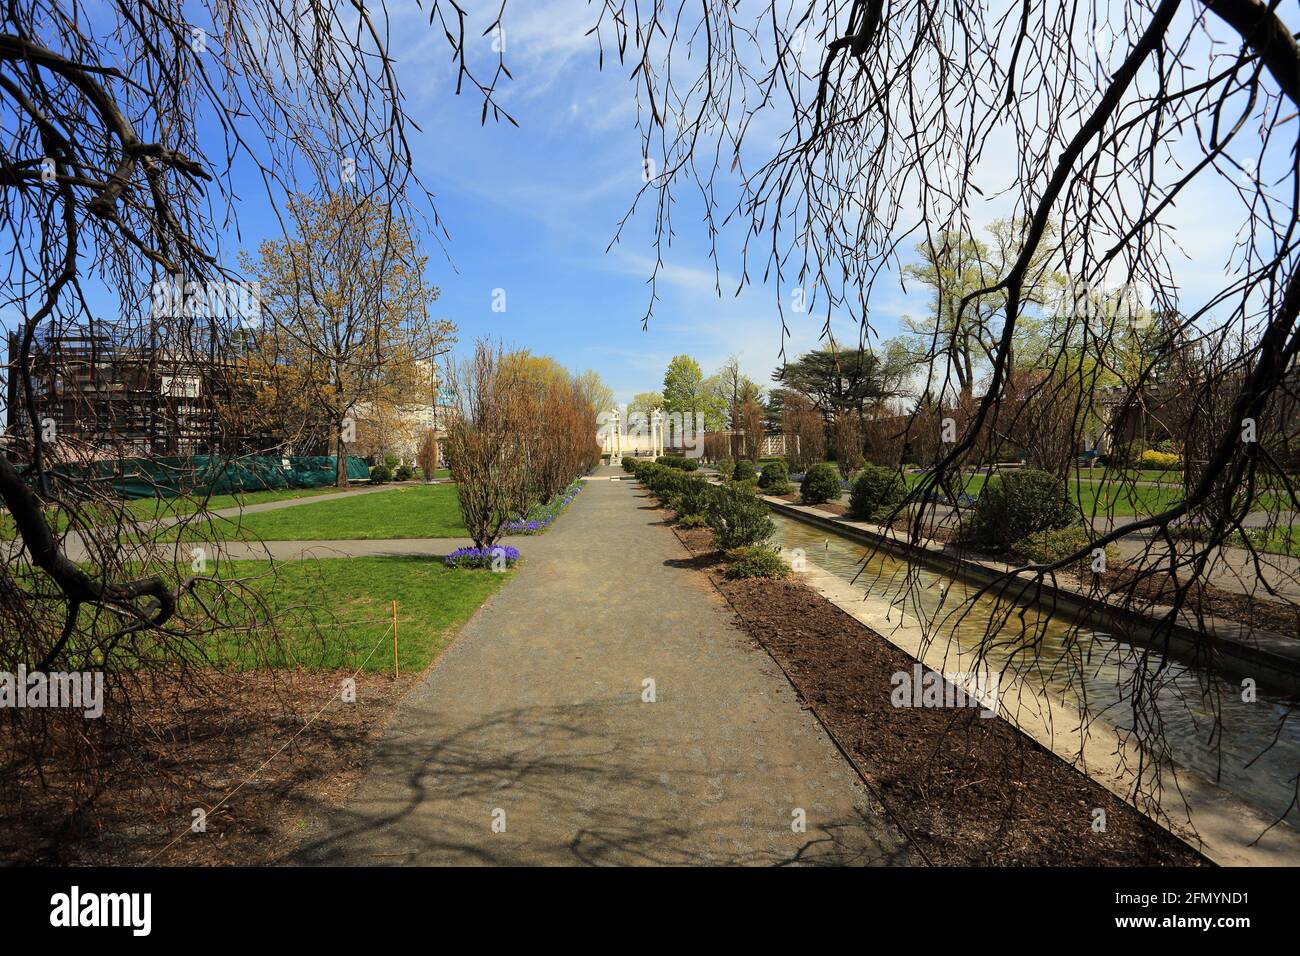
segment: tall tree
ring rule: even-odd
[[[663,389],[664,409],[670,413],[693,416],[704,411],[705,400],[704,379],[699,364],[688,355],[683,354],[674,357],[669,363],[665,372]]]
[[[203,694],[213,636],[241,655],[277,625],[254,595],[223,576],[195,572],[185,548],[165,557],[103,482],[68,479],[55,471],[34,395],[34,344],[70,319],[109,314],[165,350],[190,351],[200,323],[208,340],[201,357],[210,364],[235,353],[240,329],[187,312],[150,313],[151,290],[161,282],[207,287],[246,280],[231,267],[224,237],[237,231],[241,203],[256,203],[260,221],[283,220],[283,196],[300,191],[317,194],[351,184],[374,206],[409,224],[418,206],[437,223],[437,215],[413,168],[413,133],[380,6],[301,0],[289,14],[279,0],[150,0],[107,0],[89,7],[74,0],[13,0],[0,12],[0,114],[5,118],[0,183],[7,257],[0,283],[0,310],[19,317],[19,344],[9,369],[31,429],[0,447],[0,496],[22,544],[0,554],[0,670],[34,665],[41,671],[92,668],[106,675],[104,720],[85,720],[79,711],[37,708],[15,713],[4,756],[15,780],[34,774],[50,786],[73,780],[75,816],[55,826],[84,821],[118,762],[144,752],[145,725],[131,701],[141,689],[140,664],[148,660],[151,680],[177,674],[188,700]],[[499,117],[492,76],[480,76],[450,3],[434,0],[425,7],[457,60],[459,78]],[[53,742],[78,773],[45,773],[42,745],[19,760],[10,743]],[[68,526],[81,528],[86,551],[74,559],[45,509],[55,501]],[[202,500],[190,525],[206,525]],[[208,525],[200,541],[222,534]],[[68,734],[53,731],[67,717]]]
[[[634,419],[639,419],[643,427],[647,427],[653,413],[664,408],[664,396],[660,393],[655,391],[636,393],[627,406],[627,424],[631,424]]]
[[[774,371],[772,378],[786,390],[801,393],[819,409],[830,414],[849,412],[861,417],[870,404],[898,395],[901,388],[901,371],[877,353],[863,349],[839,349],[827,347],[804,354]]]
[[[595,370],[588,369],[574,376],[575,384],[582,394],[585,400],[590,404],[597,414],[611,410],[614,404],[614,391],[604,383],[599,373]]]
[[[433,361],[449,348],[455,328],[446,320],[431,320],[426,312],[439,293],[424,282],[425,257],[417,252],[410,228],[383,206],[349,192],[338,192],[321,200],[297,195],[287,205],[296,235],[282,240],[267,240],[259,246],[257,257],[245,256],[245,268],[261,283],[263,324],[256,332],[255,352],[270,388],[286,399],[320,411],[328,425],[336,459],[336,485],[347,486],[347,444],[354,439],[358,415],[402,403],[419,382],[420,364]]]
[[[905,266],[904,277],[917,280],[931,291],[931,313],[923,319],[904,316],[903,325],[909,331],[908,344],[912,363],[929,367],[931,381],[943,382],[947,376],[955,377],[958,396],[971,399],[978,374],[989,368],[1001,334],[1002,297],[986,296],[967,301],[967,297],[995,282],[1019,253],[1016,224],[1006,219],[993,221],[988,228],[992,242],[985,242],[952,229],[941,232],[936,243],[923,242],[915,249],[923,262]],[[1050,228],[1028,267],[1022,293],[1026,305],[1043,306],[1063,280],[1048,267],[1057,253]],[[1027,317],[1016,332],[1017,342],[1032,338],[1034,319]]]

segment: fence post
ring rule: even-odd
[[[397,603],[394,599],[392,602],[392,636],[393,642],[394,674],[396,680],[400,676],[398,653],[397,624]]]

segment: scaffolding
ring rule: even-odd
[[[239,413],[252,408],[257,392],[231,345],[217,328],[196,327],[187,334],[169,334],[165,343],[154,326],[137,329],[97,322],[93,327],[75,327],[34,337],[28,355],[32,407],[45,444],[67,450],[84,459],[260,453],[277,447],[280,438],[252,424],[258,416]],[[31,446],[32,420],[19,367],[23,337],[15,331],[8,336],[6,423],[10,448],[20,459]]]

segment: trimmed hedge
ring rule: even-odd
[[[711,484],[705,479],[665,464],[642,462],[635,465],[635,476],[662,503],[671,505],[682,522],[688,526],[700,526],[701,522],[712,529],[716,546],[721,550],[728,551],[736,548],[760,545],[775,533],[775,527],[765,506],[747,486],[753,482],[744,482],[721,486]]]
[[[392,473],[389,467],[384,464],[379,464],[371,467],[369,473],[370,483],[373,485],[385,484],[392,480]]]
[[[736,461],[731,477],[733,480],[744,481],[757,478],[758,474],[757,470],[753,462],[747,459],[740,459]]]
[[[788,486],[789,480],[789,474],[785,462],[781,460],[774,460],[764,466],[759,477],[758,486],[764,489],[770,489],[774,486]]]
[[[699,467],[699,460],[692,458],[688,458],[678,455],[672,456],[662,456],[656,459],[656,463],[661,465],[686,471],[696,471]]]
[[[837,499],[842,491],[841,478],[838,466],[829,462],[823,462],[812,466],[805,474],[801,483],[800,491],[801,501],[805,504],[818,504]]]
[[[885,517],[906,499],[907,489],[902,477],[894,470],[886,467],[867,464],[854,480],[850,495],[849,513],[855,518],[866,521]]]
[[[1081,516],[1077,507],[1070,499],[1064,482],[1047,472],[1026,468],[990,478],[976,501],[972,523],[972,536],[977,545],[1004,552],[1018,542],[1040,532],[1062,529],[1079,523]]]
[[[741,547],[760,545],[775,533],[775,525],[768,513],[768,509],[752,492],[734,487],[718,488],[705,516],[709,526],[713,531],[715,544],[720,550],[727,551]]]

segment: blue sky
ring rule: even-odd
[[[515,81],[508,82],[502,98],[521,126],[479,122],[479,102],[471,96],[451,97],[452,75],[441,36],[425,27],[408,54],[400,45],[395,53],[413,110],[426,132],[416,147],[418,170],[437,195],[438,208],[452,234],[448,261],[431,261],[431,279],[442,288],[441,311],[460,325],[462,344],[484,334],[552,356],[570,368],[596,368],[622,401],[660,386],[666,361],[682,351],[693,355],[709,373],[731,354],[738,354],[747,373],[764,384],[778,362],[781,330],[770,290],[752,288],[735,298],[736,277],[724,274],[719,298],[698,211],[685,202],[676,218],[677,233],[659,285],[660,300],[646,331],[640,326],[648,301],[652,257],[648,220],[635,221],[615,248],[605,251],[642,182],[641,142],[634,125],[635,105],[626,68],[606,58],[606,70],[599,71],[595,37],[584,37],[593,15],[585,3],[530,3],[509,9],[504,48]],[[802,350],[815,345],[821,321],[802,315],[807,327],[795,329],[794,348]],[[507,312],[491,312],[491,293],[497,287],[506,291]]]
[[[454,77],[443,37],[408,0],[397,0],[390,13],[397,42],[393,51],[413,114],[425,131],[414,144],[419,172],[436,194],[438,208],[452,234],[448,260],[432,256],[429,278],[443,289],[439,310],[460,325],[462,348],[483,334],[554,357],[570,368],[596,368],[624,402],[636,392],[659,388],[668,358],[685,351],[698,359],[707,374],[733,353],[751,377],[766,385],[783,346],[774,288],[762,284],[762,262],[750,262],[751,285],[736,297],[738,236],[724,234],[719,241],[723,272],[719,297],[698,204],[692,205],[690,188],[678,188],[673,241],[659,285],[660,298],[647,330],[642,330],[653,253],[648,215],[633,221],[612,251],[605,250],[642,182],[642,155],[630,69],[606,51],[604,72],[598,69],[597,37],[586,35],[599,11],[582,0],[532,0],[507,6],[504,55],[515,79],[504,84],[501,100],[521,125],[479,123],[480,102],[474,95],[452,96]],[[1234,238],[1218,215],[1228,194],[1213,182],[1196,184],[1166,218],[1178,229],[1170,264],[1190,303],[1220,288]],[[903,314],[925,315],[929,292],[915,285],[904,292],[895,276],[877,284],[870,309],[877,339],[897,334]],[[787,308],[787,355],[817,346],[824,315],[794,314]],[[497,2],[471,4],[466,36],[478,36],[496,14]],[[1014,162],[991,148],[984,183],[999,181],[1014,170]],[[1005,197],[971,210],[972,221],[983,224],[1010,211]],[[833,324],[839,342],[856,342],[857,326]],[[491,312],[492,289],[505,289],[508,312]],[[479,63],[494,56],[486,38],[473,47]],[[1206,49],[1198,39],[1191,51],[1199,55]]]
[[[641,329],[653,259],[648,216],[626,228],[620,245],[605,250],[641,184],[642,162],[630,69],[606,52],[604,72],[597,68],[597,38],[587,35],[598,9],[581,0],[529,0],[508,5],[504,52],[514,78],[504,82],[500,99],[521,125],[479,121],[481,102],[475,93],[453,96],[454,74],[445,39],[411,0],[391,0],[392,54],[418,131],[411,135],[418,172],[436,196],[436,207],[451,235],[444,254],[430,243],[428,279],[443,291],[434,311],[458,324],[462,352],[481,335],[554,357],[570,369],[597,369],[622,402],[641,391],[658,389],[669,357],[688,352],[710,373],[729,355],[738,355],[745,373],[766,385],[783,346],[774,289],[762,286],[762,261],[750,265],[751,286],[735,297],[736,273],[724,271],[718,296],[704,228],[687,188],[680,189],[673,241],[659,285],[660,298],[647,330]],[[1204,214],[1221,202],[1213,187],[1197,187],[1171,216],[1184,252],[1171,264],[1190,292],[1217,286],[1233,239],[1218,217]],[[228,253],[279,233],[260,183],[238,180],[240,239],[229,244]],[[902,313],[924,314],[928,293],[919,287],[905,294],[896,281],[879,283],[872,304],[873,325],[880,339],[896,334]],[[817,345],[823,318],[786,311],[792,356]],[[499,6],[495,3],[472,3],[466,37],[478,37]],[[723,269],[736,269],[736,235],[722,235]],[[472,58],[481,64],[492,55],[487,37],[475,40]],[[971,212],[977,224],[1005,213],[993,204]],[[1014,166],[994,149],[988,161],[994,173]],[[857,328],[840,324],[835,332],[842,343],[856,342]],[[494,289],[505,290],[507,311],[491,311]]]

